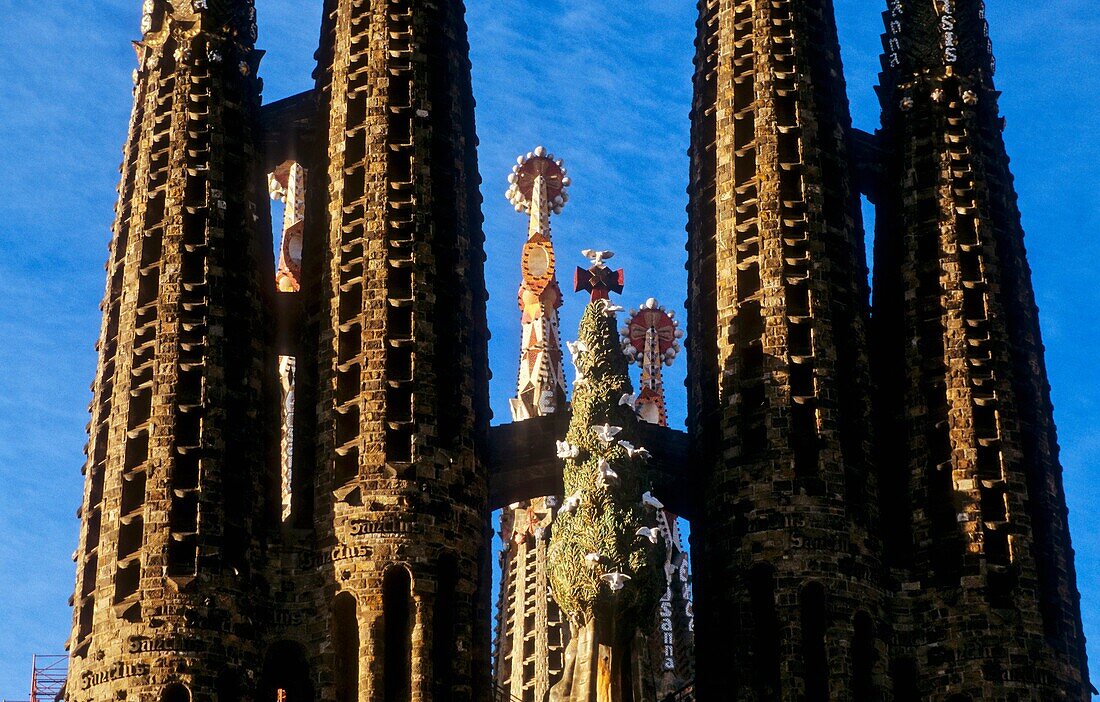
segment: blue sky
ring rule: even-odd
[[[66,602],[73,584],[82,455],[105,257],[127,117],[141,0],[64,0],[48,4],[0,0],[0,261],[0,699],[25,699],[31,653],[60,652],[71,621]],[[626,303],[637,304],[650,295],[679,310],[684,300],[686,150],[695,3],[688,0],[468,0],[486,203],[494,374],[493,403],[499,420],[506,419],[518,350],[519,323],[514,301],[525,223],[502,198],[513,157],[541,143],[566,159],[574,180],[573,199],[555,223],[555,240],[563,267],[573,266],[582,247],[612,248],[627,271]],[[1040,12],[1032,0],[990,0],[989,12],[1012,154],[1046,340],[1091,652],[1100,667],[1100,534],[1090,508],[1099,502],[1100,376],[1094,368],[1100,291],[1097,189],[1099,185],[1100,21],[1090,0],[1046,0]],[[257,0],[268,102],[309,88],[321,0]],[[882,0],[836,0],[850,95],[857,126],[873,130],[879,113],[872,88],[876,80]],[[683,423],[682,361],[668,377],[673,422]],[[584,301],[570,294],[563,315],[566,336],[574,328]]]

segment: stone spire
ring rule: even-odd
[[[500,533],[505,546],[499,557],[502,576],[498,607],[495,655],[495,678],[501,689],[516,698],[542,700],[562,675],[564,648],[569,636],[559,608],[548,593],[547,550],[559,495],[516,502],[501,512]],[[513,422],[567,411],[558,312],[563,300],[556,276],[556,259],[550,235],[550,214],[560,214],[569,197],[566,189],[571,183],[563,163],[540,146],[525,156],[519,156],[510,176],[506,196],[518,211],[529,215],[528,237],[522,254],[522,281],[518,295],[522,327],[522,345],[517,396],[510,401]]]
[[[864,334],[868,293],[858,197],[851,184],[847,152],[850,123],[832,3],[825,0],[701,0],[699,16],[692,132],[688,259],[689,289],[689,425],[700,478],[701,520],[694,533],[697,608],[709,614],[696,622],[700,698],[709,699],[842,699],[861,687],[882,688],[882,673],[848,654],[854,649],[881,651],[884,643],[853,622],[881,615],[882,597],[876,578],[876,487],[869,460],[869,388]],[[824,623],[830,622],[830,644],[826,646]]]
[[[906,535],[888,548],[904,587],[905,608],[916,615],[903,629],[901,657],[908,677],[896,683],[918,689],[922,697],[948,688],[981,700],[1011,694],[1030,699],[1089,699],[1089,686],[1061,472],[1037,314],[993,80],[994,64],[981,0],[893,1],[888,5],[881,89],[886,179],[879,203],[875,282],[875,351],[880,360],[882,464],[906,468],[884,487],[888,514],[896,516],[887,533]]]
[[[648,451],[634,443],[638,421],[633,410],[633,394],[615,326],[615,313],[622,310],[604,297],[590,302],[581,319],[578,341],[570,345],[577,371],[571,418],[566,438],[558,443],[558,454],[565,461],[564,482],[566,494],[554,525],[549,556],[549,576],[554,599],[570,619],[571,635],[562,679],[550,692],[551,702],[640,702],[655,698],[652,681],[644,672],[647,660],[642,622],[650,622],[664,587],[660,567],[664,549],[651,507],[642,499],[648,482],[646,463]]]
[[[298,407],[318,408],[314,417],[297,416],[294,479],[312,487],[315,542],[298,567],[315,578],[319,616],[307,632],[317,642],[329,642],[334,652],[320,697],[339,700],[486,700],[489,693],[489,622],[487,477],[480,453],[489,418],[483,242],[468,48],[462,1],[326,0],[316,73],[321,167],[311,167],[303,271],[307,320],[302,358],[317,359],[298,368]]]
[[[107,269],[108,276],[92,410],[78,564],[67,700],[142,699],[176,700],[250,697],[259,657],[256,648],[256,603],[263,595],[260,540],[278,520],[278,499],[270,479],[277,469],[277,403],[269,310],[274,274],[270,246],[258,233],[266,224],[254,206],[263,191],[254,160],[253,136],[260,90],[252,1],[211,3],[147,2],[135,74],[134,103]]]

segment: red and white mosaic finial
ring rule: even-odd
[[[518,295],[523,332],[517,396],[510,401],[514,421],[553,413],[565,408],[565,385],[559,329],[558,309],[562,306],[562,295],[556,277],[556,261],[550,233],[550,214],[560,214],[569,197],[566,189],[571,183],[563,163],[540,146],[533,151],[519,157],[509,176],[509,187],[505,195],[517,211],[529,215],[528,237],[523,249],[521,268],[522,280]]]
[[[679,340],[684,336],[673,311],[668,311],[651,297],[641,306],[632,312],[628,321],[620,330],[623,340],[623,352],[642,368],[639,396],[635,400],[635,409],[641,420],[667,427],[667,416],[661,366],[671,366],[680,350]]]

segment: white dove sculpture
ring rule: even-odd
[[[589,351],[586,343],[582,340],[578,340],[573,342],[566,342],[566,345],[571,354],[575,357],[581,354],[586,353]]]
[[[659,538],[659,530],[646,527],[641,527],[637,530],[636,535],[648,539],[651,543],[656,544]]]
[[[647,507],[658,510],[663,509],[664,505],[660,500],[654,497],[649,490],[642,495],[642,504]]]
[[[566,514],[573,513],[579,506],[582,500],[581,493],[578,492],[573,495],[565,498],[558,514]]]
[[[575,376],[574,385],[579,384],[585,381],[585,376],[583,368],[581,366],[581,355],[588,352],[588,348],[582,339],[575,342],[566,342],[567,348],[571,354],[575,372]]]
[[[636,403],[637,399],[632,393],[627,393],[622,396],[619,401],[619,406],[627,406],[634,410]]]
[[[571,444],[566,441],[556,441],[557,457],[563,459],[574,459],[578,457],[580,453],[580,448]]]
[[[617,592],[622,590],[627,582],[632,579],[631,576],[616,572],[608,573],[601,576],[601,579],[608,584],[612,592]]]
[[[624,445],[623,448],[627,450],[628,456],[631,458],[636,458],[647,459],[651,457],[650,451],[643,447],[638,447],[636,448],[632,445],[628,446]],[[621,445],[624,442],[620,442]]]
[[[597,438],[603,442],[606,445],[610,446],[614,439],[614,437],[622,431],[622,427],[612,426],[608,424],[602,425],[595,425],[591,427]]]
[[[616,471],[613,470],[609,462],[605,459],[601,458],[598,463],[597,466],[599,473],[598,482],[605,487],[609,485],[611,481],[618,480],[619,477]]]
[[[626,450],[629,457],[632,458],[636,457],[647,458],[651,457],[651,454],[643,447],[636,447],[630,442],[620,440],[618,444]]]
[[[590,568],[595,568],[599,564],[602,559],[601,555],[597,553],[588,553],[585,557],[585,561],[586,565]]]
[[[586,249],[581,251],[582,255],[586,257],[595,267],[605,267],[604,261],[614,257],[614,252],[609,250],[598,250]]]

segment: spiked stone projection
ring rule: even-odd
[[[563,678],[550,692],[552,702],[632,702],[653,699],[652,681],[645,673],[645,639],[638,623],[650,621],[664,588],[659,564],[663,559],[663,541],[643,535],[643,528],[656,528],[652,512],[641,502],[647,483],[644,455],[633,453],[637,420],[631,405],[622,399],[632,396],[625,359],[617,340],[614,305],[606,298],[606,291],[592,290],[593,299],[582,316],[578,340],[573,346],[579,373],[575,386],[569,432],[559,447],[560,455],[566,456],[564,477],[566,504],[560,509],[551,538],[548,571],[555,601],[570,618],[571,634]]]
[[[899,621],[899,670],[911,671],[894,685],[915,688],[921,698],[947,688],[980,699],[1090,699],[1079,604],[1061,473],[1037,315],[993,79],[994,66],[983,5],[979,0],[892,1],[888,9],[881,90],[886,176],[880,200],[876,252],[876,358],[880,361],[883,464],[907,467],[888,487],[889,511],[898,517],[887,531],[904,536],[889,548],[899,579],[920,587],[905,587],[899,607],[913,616]]]
[[[534,498],[509,505],[501,514],[500,533],[505,545],[500,554],[501,580],[495,650],[495,678],[501,689],[519,700],[542,700],[561,675],[568,632],[559,609],[548,592],[547,555],[550,534],[560,496]],[[566,189],[571,183],[563,162],[541,146],[519,158],[509,177],[508,200],[529,218],[528,237],[523,250],[521,286],[518,295],[522,327],[522,345],[517,397],[510,400],[513,422],[567,411],[558,311],[563,301],[556,275],[555,255],[550,233],[550,214],[560,214],[569,197]]]
[[[304,263],[307,322],[304,358],[316,358],[316,365],[299,363],[298,407],[318,407],[317,414],[297,421],[295,473],[307,487],[303,515],[313,514],[315,552],[299,562],[316,580],[305,585],[315,596],[320,618],[303,633],[325,651],[322,698],[342,700],[486,700],[489,693],[489,616],[487,474],[480,455],[489,418],[484,262],[469,62],[463,2],[453,0],[428,3],[399,0],[327,0],[325,7],[316,76],[323,167],[310,169],[311,178]]]
[[[696,624],[700,698],[760,700],[843,699],[860,685],[882,686],[882,670],[856,671],[847,652],[862,644],[882,655],[882,640],[857,641],[856,614],[880,621],[884,605],[877,574],[875,485],[869,462],[869,390],[864,331],[868,300],[858,196],[850,185],[846,134],[850,125],[832,5],[828,0],[702,0],[699,5],[689,211],[689,427],[699,471],[700,522],[694,530],[697,611],[708,611]],[[826,666],[825,621],[837,651]]]
[[[251,673],[258,668],[256,604],[264,594],[260,572],[264,564],[257,542],[278,519],[277,489],[264,477],[277,474],[278,416],[269,309],[274,268],[270,248],[256,233],[267,226],[253,206],[264,191],[255,167],[252,135],[259,105],[254,9],[251,1],[192,3],[145,2],[132,114],[109,260],[88,450],[72,636],[67,700],[179,699],[184,686],[198,699],[251,697]],[[142,656],[142,644],[154,641],[179,643]]]

